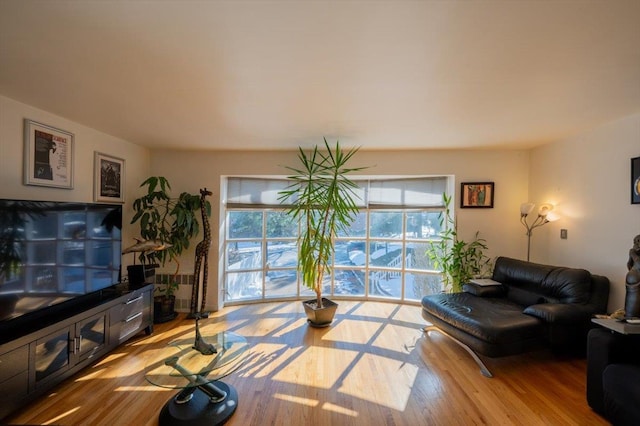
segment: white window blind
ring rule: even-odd
[[[230,206],[277,206],[281,205],[278,199],[280,191],[284,190],[291,183],[285,179],[252,178],[238,177],[229,177],[227,180],[227,196],[226,203]]]
[[[444,207],[443,194],[446,190],[447,177],[424,177],[422,178],[392,179],[376,179],[369,182],[370,187],[369,192],[369,206],[428,207]]]
[[[359,199],[357,203],[361,208],[372,207],[444,207],[443,193],[447,190],[447,177],[422,177],[420,178],[384,179],[354,179],[358,186],[353,192]],[[274,178],[228,177],[227,182],[227,191],[226,204],[231,207],[252,206],[285,206],[279,202],[279,192],[286,189],[291,182],[286,179]]]

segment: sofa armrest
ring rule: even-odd
[[[480,297],[500,297],[505,295],[505,290],[503,286],[499,285],[483,286],[472,283],[467,283],[463,285],[463,291],[470,294]]]
[[[579,304],[551,303],[539,304],[531,305],[524,309],[523,313],[539,318],[548,323],[562,323],[567,324],[579,322],[588,322],[593,314],[592,306]]]

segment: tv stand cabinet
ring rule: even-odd
[[[42,326],[36,329],[28,328],[24,335],[12,336],[11,341],[0,341],[0,392],[2,399],[0,406],[0,419],[48,391],[65,379],[93,363],[125,341],[144,330],[148,336],[153,330],[153,284],[145,284],[130,288],[121,284],[101,291],[93,297],[75,304],[65,311],[43,316],[38,321]]]

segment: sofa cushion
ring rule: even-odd
[[[531,339],[541,336],[544,331],[544,324],[540,319],[523,313],[523,307],[507,298],[495,298],[477,297],[468,293],[454,293],[452,294],[440,294],[425,296],[422,300],[423,309],[431,315],[481,340],[491,343],[508,343],[521,340]]]
[[[588,303],[591,292],[591,274],[587,270],[537,264],[500,256],[496,261],[492,279],[502,283],[507,290],[507,296],[511,301],[524,306],[542,303]]]
[[[558,267],[551,271],[542,283],[543,289],[550,299],[556,299],[561,303],[575,303],[579,304],[589,302],[591,290],[591,273],[583,269],[565,268]]]

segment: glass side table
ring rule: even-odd
[[[161,360],[147,365],[145,377],[148,382],[159,387],[182,390],[167,402],[160,412],[159,425],[222,425],[235,412],[238,401],[236,389],[220,380],[235,371],[246,358],[248,351],[248,342],[244,337],[232,332],[221,332],[208,336],[200,334],[198,321],[196,321],[196,339],[182,339],[170,342],[161,355]]]

